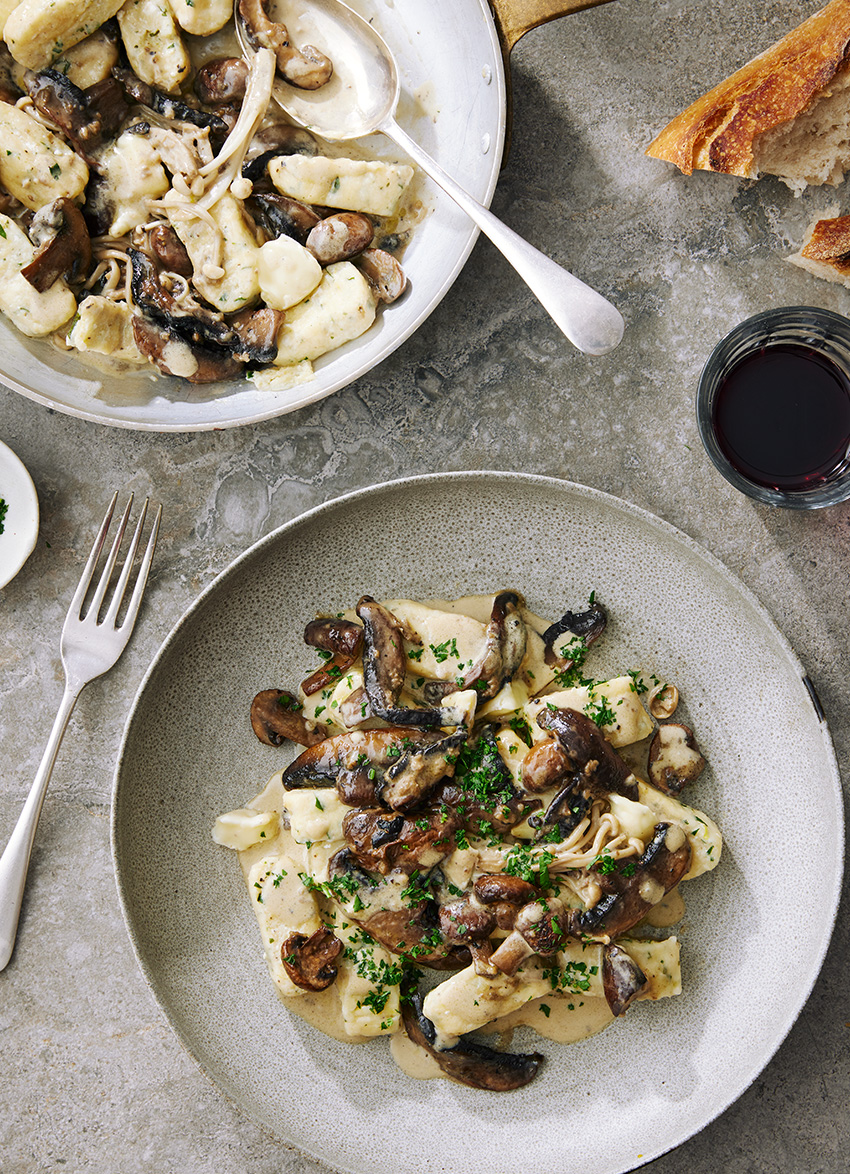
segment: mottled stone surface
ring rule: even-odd
[[[682,176],[642,155],[653,134],[682,106],[817,7],[799,0],[714,5],[703,0],[620,0],[529,33],[513,52],[514,144],[492,206],[506,221],[619,302],[628,330],[620,349],[594,361],[573,352],[489,243],[481,242],[442,305],[406,346],[371,375],[314,407],[247,430],[181,436],[156,436],[97,428],[0,389],[0,435],[27,463],[39,491],[43,526],[36,551],[19,577],[0,594],[0,839],[9,833],[34,773],[62,690],[57,634],[109,490],[124,486],[163,500],[166,519],[145,619],[118,668],[84,692],[62,748],[39,828],[16,954],[1,976],[0,1164],[5,1174],[53,1170],[300,1174],[320,1168],[259,1131],[209,1083],[173,1037],[137,969],[117,903],[108,842],[112,771],[128,705],[158,644],[202,588],[252,541],[308,507],[367,484],[406,474],[472,468],[516,469],[570,478],[624,497],[676,524],[723,560],[756,594],[791,640],[824,701],[845,779],[850,751],[846,618],[850,544],[850,505],[807,515],[756,506],[719,479],[700,446],[692,411],[696,379],[714,342],[741,317],[780,304],[811,303],[846,312],[850,293],[812,280],[782,260],[814,212],[841,202],[841,189],[808,193],[798,201],[776,181],[747,182],[710,175]],[[846,995],[847,921],[842,915],[822,975],[796,1026],[764,1073],[730,1110],[684,1146],[647,1167],[658,1174],[845,1174],[848,1167],[850,1078]],[[792,877],[787,900],[805,900],[805,877]],[[765,959],[765,982],[782,958]],[[806,837],[805,812],[791,835]]]

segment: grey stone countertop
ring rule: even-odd
[[[491,245],[481,239],[452,290],[408,344],[369,375],[321,403],[257,426],[216,433],[156,435],[100,427],[56,412],[0,388],[0,436],[26,463],[38,488],[42,521],[38,546],[20,575],[0,595],[0,839],[6,841],[33,777],[62,691],[57,639],[66,608],[112,487],[160,498],[165,518],[148,605],[129,649],[114,671],[84,691],[61,749],[37,836],[16,951],[0,982],[0,1166],[5,1174],[51,1171],[303,1174],[321,1169],[253,1125],[202,1074],[169,1030],[136,965],[117,899],[108,837],[112,774],[128,706],[157,647],[197,594],[249,544],[306,509],[358,487],[408,474],[483,468],[529,471],[577,481],[632,501],[680,528],[721,559],[756,594],[794,645],[822,697],[845,780],[850,752],[850,701],[847,694],[847,597],[850,574],[850,504],[812,513],[763,508],[738,494],[715,472],[699,442],[692,405],[699,372],[714,343],[738,320],[774,305],[811,303],[846,312],[850,293],[793,269],[783,259],[814,212],[842,202],[841,190],[810,191],[797,200],[779,183],[696,174],[689,179],[642,154],[652,137],[681,108],[817,7],[802,1],[619,0],[541,27],[525,37],[513,53],[514,142],[492,203],[496,214],[618,302],[628,323],[625,340],[611,355],[592,360],[573,351]],[[815,991],[774,1059],[744,1095],[701,1133],[646,1168],[657,1174],[846,1174],[850,1149],[850,1054],[847,1005],[848,923],[844,909]],[[789,878],[788,901],[806,901],[805,878]]]

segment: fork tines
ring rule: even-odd
[[[115,570],[134,500],[132,491],[125,507],[99,579],[84,614],[84,605],[93,582],[95,570],[104,547],[112,521],[118,497],[117,490],[112,498],[101,525],[70,607],[69,616],[117,626],[117,619],[137,557],[151,499],[145,499],[108,608],[100,620],[100,613]],[[162,510],[161,505],[156,505],[146,546],[142,554],[134,587],[121,627],[130,626],[134,623],[147,580],[156,545]]]

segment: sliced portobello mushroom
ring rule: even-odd
[[[442,779],[453,777],[459,749],[465,744],[468,735],[465,727],[424,746],[411,746],[385,770],[383,780],[378,785],[377,792],[381,802],[392,809],[399,811],[409,811],[417,807]]]
[[[289,789],[334,783],[342,802],[353,807],[379,807],[378,792],[384,781],[386,767],[401,760],[412,747],[421,750],[441,741],[445,736],[441,732],[417,731],[413,734],[404,726],[340,733],[305,751],[283,772],[283,787]]]
[[[303,715],[301,703],[288,691],[277,689],[266,689],[258,693],[252,701],[250,716],[252,728],[261,742],[276,747],[288,740],[307,746],[314,746],[326,741],[326,734],[320,726],[310,726]]]
[[[487,724],[471,744],[461,750],[453,779],[447,779],[440,784],[434,796],[443,804],[456,812],[462,826],[474,835],[491,834],[490,830],[500,833],[505,832],[518,823],[539,804],[539,800],[529,800],[514,787],[512,776],[500,754],[492,727]]]
[[[255,191],[246,202],[248,208],[257,223],[271,239],[281,236],[289,236],[303,245],[313,227],[320,221],[320,217],[306,204],[279,193]],[[253,180],[259,177],[243,169],[245,177]]]
[[[597,725],[584,714],[570,708],[547,707],[542,708],[537,717],[537,723],[540,728],[553,733],[557,737],[576,769],[583,772],[586,786],[601,794],[614,792],[634,801],[638,801],[638,787],[635,777],[627,765],[605,738]]]
[[[589,871],[603,893],[600,899],[593,907],[581,912],[574,911],[570,921],[574,936],[610,940],[621,935],[638,923],[684,876],[690,864],[691,850],[685,834],[678,825],[663,822],[656,825],[653,838],[638,861],[630,860],[618,861],[613,869],[596,864]]]
[[[131,287],[134,303],[149,319],[168,328],[169,332],[194,347],[221,348],[230,355],[241,346],[241,340],[232,326],[217,313],[197,304],[188,307],[178,302],[162,283],[156,267],[150,258],[141,250],[131,247],[127,251],[131,264]]]
[[[525,655],[527,632],[521,610],[524,606],[524,600],[516,591],[504,591],[495,596],[490,618],[485,631],[485,648],[478,660],[471,665],[459,682],[428,681],[424,691],[426,699],[432,704],[458,689],[475,688],[481,700],[491,699],[508,679],[513,677]]]
[[[603,963],[602,968],[603,988],[606,1000],[614,1016],[620,1017],[633,1001],[647,985],[648,979],[640,967],[625,950],[615,944],[609,944],[602,947]]]
[[[356,613],[363,623],[364,631],[363,663],[364,667],[364,683],[373,715],[393,724],[430,728],[462,724],[463,716],[448,708],[419,709],[398,707],[398,697],[404,683],[407,664],[404,643],[405,639],[421,645],[420,638],[382,605],[369,596],[363,596],[357,604]]]
[[[593,602],[586,611],[577,613],[569,610],[557,621],[545,630],[542,637],[545,645],[545,661],[549,665],[563,671],[573,666],[575,658],[569,655],[570,643],[568,639],[565,645],[567,655],[557,649],[556,645],[568,632],[570,636],[580,638],[585,649],[593,644],[603,633],[607,624],[607,612],[599,602]]]
[[[349,812],[343,819],[343,834],[354,858],[366,872],[386,875],[395,869],[410,874],[416,872],[427,873],[455,848],[453,833],[458,823],[453,816],[440,807],[421,809],[414,818],[380,808],[358,809]]]
[[[528,822],[536,828],[535,841],[554,839],[565,840],[590,812],[593,800],[593,791],[586,786],[586,780],[583,772],[575,772],[569,782],[558,791],[543,814],[533,816]]]
[[[197,108],[144,82],[128,68],[119,65],[112,68],[112,75],[122,87],[126,95],[135,102],[152,110],[167,120],[187,122],[201,128],[209,128],[211,135],[226,135],[228,131],[227,123],[215,113]]]
[[[436,1047],[437,1035],[434,1025],[424,1014],[421,994],[417,992],[407,994],[402,1004],[402,1014],[405,1030],[411,1041],[424,1049],[434,1059],[445,1074],[460,1083],[474,1088],[497,1092],[511,1091],[524,1086],[534,1079],[544,1059],[541,1053],[521,1054],[500,1052],[465,1038],[452,1048],[440,1050]]]
[[[361,925],[367,933],[392,953],[403,955],[420,964],[439,969],[455,969],[467,964],[469,955],[443,940],[439,932],[438,905],[426,892],[416,894],[401,908],[386,908],[386,881],[382,878],[375,878],[360,866],[351,850],[347,846],[333,855],[328,865],[329,883],[341,893],[347,919]]]
[[[92,109],[85,93],[62,73],[51,68],[38,73],[28,70],[24,72],[23,83],[37,110],[58,127],[87,162],[91,162],[93,154],[103,141],[103,126],[101,118],[96,109]]]
[[[37,210],[30,223],[28,233],[36,248],[32,260],[21,271],[22,276],[39,292],[46,292],[60,276],[72,281],[83,278],[88,272],[91,262],[91,243],[88,229],[80,209],[68,198],[62,197]]]
[[[300,683],[302,691],[308,696],[324,688],[337,684],[359,656],[362,648],[363,628],[355,623],[337,618],[321,618],[308,622],[304,635],[305,643],[328,653],[332,653],[331,659]]]
[[[160,323],[140,313],[135,313],[132,320],[134,339],[140,351],[165,374],[185,379],[192,384],[202,384],[234,378],[242,368],[227,350],[217,347],[190,344],[171,324]]]

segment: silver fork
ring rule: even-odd
[[[119,577],[105,614],[100,615],[116,564],[133,503],[131,494],[89,606],[82,612],[99,557],[106,541],[118,496],[116,491],[106,513],[63,625],[60,648],[66,683],[62,700],[41,762],[25,805],[0,860],[0,970],[5,968],[12,955],[34,837],[44,798],[58,751],[75,703],[85,685],[106,672],[116,663],[127,643],[135,623],[154,554],[161,516],[161,506],[157,507],[125,616],[119,625],[118,616],[138,552],[149,503],[145,500]]]

